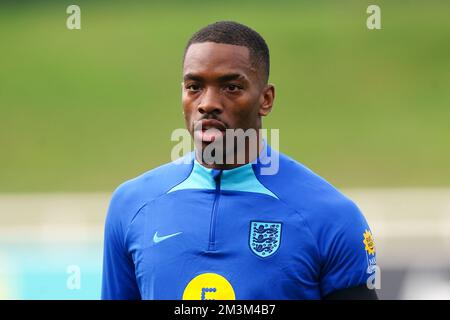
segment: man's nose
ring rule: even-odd
[[[204,91],[204,92],[201,98],[201,100],[198,106],[198,111],[202,114],[219,114],[223,111],[220,94],[218,91],[213,88],[209,88]]]

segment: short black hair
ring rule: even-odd
[[[185,48],[183,58],[183,63],[188,49],[191,45],[196,43],[211,42],[243,46],[247,47],[250,53],[250,57],[252,64],[260,69],[262,73],[264,82],[268,82],[270,67],[270,60],[269,49],[265,41],[261,35],[249,27],[239,23],[231,21],[220,21],[210,24],[196,32],[189,40]]]

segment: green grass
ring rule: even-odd
[[[223,2],[207,1],[169,1],[152,5],[145,2],[104,4],[90,1],[78,1],[82,14],[82,31],[69,31],[65,27],[67,1],[0,5],[0,192],[75,191],[111,190],[120,182],[168,161],[173,144],[170,140],[171,130],[183,126],[180,101],[181,57],[185,43],[193,32],[211,22],[224,19],[240,21],[253,27],[265,37],[271,49],[272,60],[271,81],[276,85],[277,95],[273,113],[263,122],[266,128],[280,128],[281,150],[307,165],[338,186],[450,186],[450,36],[449,1],[378,1],[382,11],[382,31],[368,31],[365,26],[367,1],[231,1]]]

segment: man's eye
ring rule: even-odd
[[[226,86],[226,90],[230,91],[231,92],[236,92],[240,90],[241,89],[243,88],[237,85],[231,84]]]
[[[195,92],[200,90],[200,86],[198,85],[193,84],[189,85],[185,88],[189,91]]]

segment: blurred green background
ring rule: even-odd
[[[172,130],[184,126],[181,110],[181,60],[185,44],[192,34],[205,25],[220,20],[233,20],[249,25],[265,38],[271,50],[271,81],[277,89],[274,111],[264,122],[264,127],[280,129],[280,150],[305,164],[345,192],[361,207],[375,234],[379,262],[383,269],[382,298],[450,299],[450,235],[450,1],[377,1],[355,0],[334,1],[200,0],[153,1],[47,0],[0,0],[0,299],[98,299],[100,294],[103,224],[111,192],[120,183],[170,160]],[[367,8],[370,3],[381,6],[382,31],[366,29]],[[81,30],[68,30],[66,9],[71,3],[81,6]],[[67,285],[69,265],[79,266],[82,272],[81,289],[71,290]],[[405,248],[411,247],[421,255],[412,255]]]
[[[248,25],[264,36],[271,50],[271,82],[276,85],[277,94],[273,113],[263,122],[266,128],[280,128],[280,150],[308,166],[339,187],[408,186],[450,186],[450,34],[449,1],[241,1],[74,1],[41,1],[1,2],[0,12],[0,192],[83,191],[110,191],[123,181],[170,160],[172,129],[184,126],[180,104],[181,58],[185,43],[194,31],[217,20],[234,20]],[[382,30],[367,30],[366,25],[366,8],[370,3],[381,6]],[[71,3],[81,6],[81,30],[68,30],[66,9]]]

